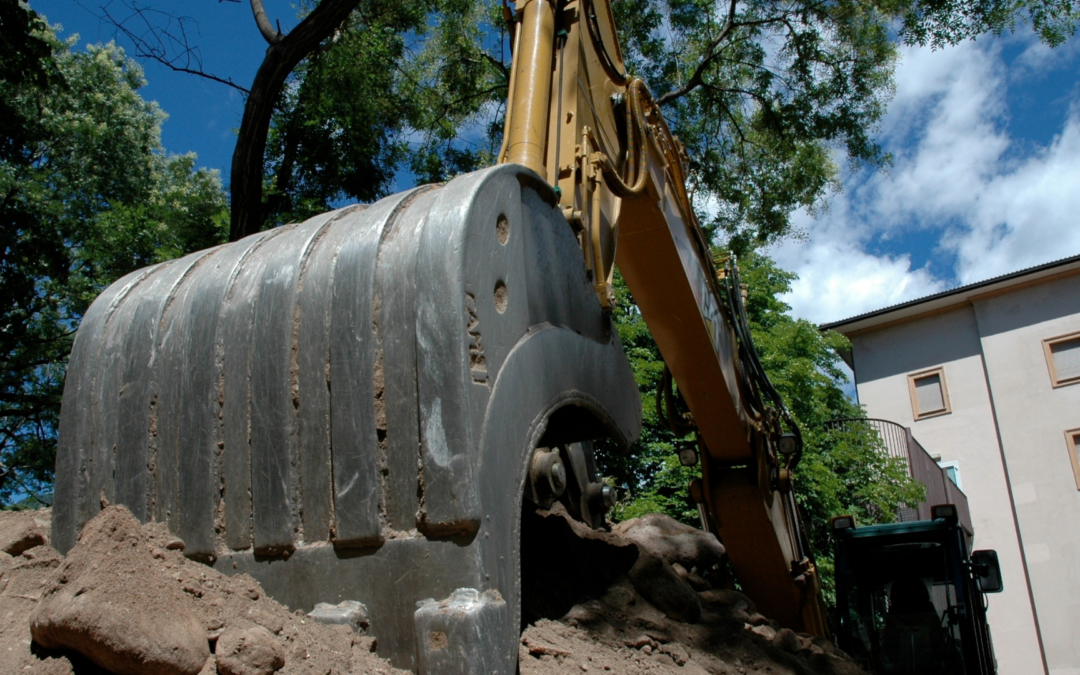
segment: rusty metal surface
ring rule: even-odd
[[[493,672],[512,672],[517,652],[519,515],[529,459],[545,436],[565,442],[607,435],[626,445],[638,435],[641,409],[635,384],[612,324],[598,306],[574,237],[547,184],[525,168],[509,165],[465,175],[447,184],[389,197],[366,208],[350,207],[135,273],[106,290],[87,313],[76,339],[65,388],[58,453],[54,542],[62,552],[70,549],[81,526],[100,509],[100,497],[125,504],[142,520],[164,521],[188,543],[187,554],[229,573],[246,571],[263,583],[270,594],[294,608],[309,610],[318,602],[362,601],[371,611],[371,632],[395,665],[417,667],[416,601],[448,599],[457,587],[498,593],[508,620],[495,622]],[[475,646],[453,645],[452,653],[475,654]],[[442,654],[426,660],[449,672]],[[571,406],[585,415],[558,414]]]

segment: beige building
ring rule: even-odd
[[[908,427],[921,444],[949,470],[968,497],[977,548],[998,550],[1006,590],[989,598],[989,618],[1000,675],[1080,675],[1080,337],[1080,255],[823,326],[849,336],[853,351],[844,356],[855,372],[858,397],[870,417],[887,419]]]

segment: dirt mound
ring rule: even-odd
[[[160,578],[160,567],[137,520],[123,507],[110,507],[89,522],[80,537],[79,543],[49,578],[41,599],[30,618],[31,633],[35,642],[45,649],[75,651],[119,675],[197,675],[210,655],[207,638],[181,588]],[[157,583],[131,583],[137,580]]]
[[[723,549],[714,536],[681,524],[663,515],[652,514],[614,526],[612,533],[582,533],[561,509],[534,515],[546,523],[545,529],[523,527],[523,552],[528,534],[559,532],[559,521],[566,521],[557,540],[532,542],[532,549],[579,550],[582,544],[567,547],[565,531],[572,529],[587,545],[595,564],[619,559],[623,564],[612,584],[562,583],[563,603],[567,600],[566,589],[577,590],[576,603],[562,617],[547,616],[530,624],[522,634],[519,658],[521,675],[552,675],[570,672],[609,672],[623,674],[737,674],[754,672],[799,675],[866,675],[829,641],[794,633],[758,614],[752,602],[736,590],[713,588],[703,575],[722,581],[715,568],[722,561]],[[545,561],[550,573],[566,578],[580,573],[580,563],[559,570],[554,560],[560,555],[549,553]],[[635,560],[625,552],[629,543],[639,550]]]
[[[354,632],[350,626],[321,624],[266,597],[258,583],[247,575],[228,577],[182,556],[183,543],[159,524],[140,525],[123,507],[110,507],[89,523],[67,559],[39,541],[48,541],[49,511],[25,513],[0,512],[0,542],[14,542],[15,557],[0,551],[0,672],[51,675],[96,675],[108,673],[97,664],[107,663],[114,672],[152,672],[150,655],[188,650],[205,655],[192,639],[210,652],[197,675],[242,675],[358,673],[402,674],[374,653],[374,639]],[[859,675],[863,672],[825,641],[794,634],[756,613],[753,603],[734,590],[713,589],[698,575],[700,559],[683,555],[675,564],[620,535],[589,531],[558,510],[538,513],[524,531],[537,536],[530,550],[547,553],[540,568],[565,566],[535,583],[534,591],[559,591],[545,602],[534,604],[535,618],[520,637],[521,675],[552,675],[570,672],[682,674],[686,675],[762,673],[805,675]],[[662,610],[648,600],[663,586],[680,598],[691,592],[700,617],[690,622],[680,611]],[[102,651],[124,654],[143,665],[133,671],[102,656]],[[44,636],[46,627],[67,626],[68,637]],[[97,631],[110,633],[93,639],[93,649],[82,643]],[[30,616],[38,622],[32,642]],[[162,649],[169,644],[189,645],[183,649]]]
[[[603,597],[574,606],[560,621],[542,620],[528,627],[522,635],[519,656],[521,675],[551,675],[575,672],[617,673],[621,675],[685,675],[763,673],[790,675],[866,675],[826,640],[813,639],[776,627],[758,614],[754,617],[761,625],[750,624],[753,604],[736,591],[709,591],[702,594],[702,618],[697,624],[673,620],[645,600],[627,578],[615,583]]]
[[[712,534],[684,524],[664,514],[653,513],[618,523],[611,528],[613,533],[634,542],[643,550],[672,564],[678,564],[685,568],[696,567],[708,568],[720,563],[725,555],[725,549]]]
[[[11,556],[19,556],[25,551],[35,547],[49,544],[49,535],[51,520],[51,508],[42,510],[33,510],[5,512],[3,526],[0,530],[0,551]]]
[[[202,637],[202,647],[213,653],[224,640],[222,668],[211,653],[202,666],[201,674],[277,672],[281,675],[324,675],[328,673],[402,674],[374,653],[374,639],[354,633],[348,626],[324,625],[267,598],[258,583],[246,575],[227,577],[182,555],[182,544],[160,524],[141,525],[122,507],[109,507],[90,522],[66,560],[47,545],[31,548],[14,557],[0,552],[0,672],[51,675],[94,675],[107,672],[97,666],[107,665],[122,673],[114,661],[105,661],[101,651],[146,657],[163,643],[139,646],[138,635],[158,635],[163,626],[176,624],[178,614],[190,616]],[[81,630],[49,644],[60,648],[51,649],[31,640],[31,614],[38,618],[61,616]],[[77,638],[91,634],[85,622],[88,616],[100,617],[113,631],[107,639],[96,640],[96,651],[82,647]],[[14,528],[23,526],[24,515],[0,511],[0,541]],[[161,598],[157,607],[145,602],[156,592]],[[37,511],[37,520],[48,519],[48,511]],[[155,672],[146,666],[129,672]],[[167,638],[177,643],[179,633]]]

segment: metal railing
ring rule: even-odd
[[[888,420],[865,418],[836,419],[828,423],[829,428],[840,429],[850,429],[860,425],[875,431],[890,456],[900,458],[905,462],[910,477],[925,485],[926,497],[924,501],[900,509],[899,522],[931,519],[931,506],[948,503],[955,505],[959,519],[970,536],[973,532],[967,498],[963,492],[913,436],[910,429]]]

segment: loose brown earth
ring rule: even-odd
[[[195,622],[205,654],[195,674],[248,675],[277,672],[283,675],[322,675],[336,673],[404,674],[373,653],[373,638],[355,635],[349,627],[320,624],[266,597],[258,583],[246,574],[228,577],[202,564],[186,559],[178,548],[182,544],[160,524],[140,525],[124,507],[110,506],[89,523],[66,559],[48,546],[36,546],[14,557],[0,552],[0,673],[38,673],[52,675],[96,675],[104,673],[184,673],[191,656],[185,653],[188,616]],[[63,628],[50,631],[79,646],[82,654],[64,648],[46,649],[31,633],[31,623],[48,618]],[[0,514],[0,544],[11,529],[24,529],[30,519],[47,532],[50,514],[45,511]],[[131,670],[103,669],[86,658],[110,651],[123,654]],[[156,648],[158,658],[153,666],[147,658],[140,667],[138,657],[153,656]],[[211,657],[210,647],[224,654]],[[158,645],[146,641],[157,636]],[[59,606],[47,609],[54,599]],[[96,654],[86,648],[98,646]]]
[[[0,512],[0,673],[79,675],[146,673],[201,675],[239,675],[360,673],[401,674],[378,655],[375,639],[354,633],[349,627],[321,624],[266,597],[258,583],[247,575],[228,577],[182,556],[182,543],[159,524],[140,525],[123,507],[108,507],[85,527],[77,546],[65,558],[48,546],[50,511]],[[780,629],[756,612],[746,597],[730,589],[696,592],[692,623],[686,620],[687,600],[670,580],[680,578],[701,588],[702,581],[681,563],[671,564],[664,552],[620,534],[591,534],[557,513],[544,513],[544,519],[574,534],[581,554],[594,561],[611,560],[633,569],[612,581],[599,572],[577,591],[579,601],[556,620],[536,617],[562,611],[568,605],[548,602],[521,635],[520,675],[591,672],[636,675],[645,673],[694,675],[747,673],[858,675],[863,673],[828,643]],[[641,553],[636,562],[625,551],[635,545]],[[599,584],[607,589],[583,600]],[[643,595],[666,608],[662,612]]]

